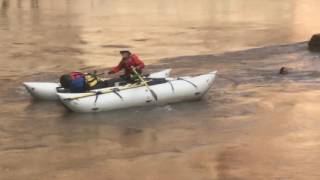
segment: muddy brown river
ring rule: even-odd
[[[320,1],[315,0],[168,0],[0,0],[0,166],[0,180],[85,180],[89,179],[108,180],[320,180],[320,111],[320,54],[307,52],[307,42],[312,34],[320,31],[319,15]],[[105,70],[119,61],[118,50],[128,48],[137,53],[146,63],[149,72],[172,67],[174,76],[198,74],[219,70],[215,84],[201,101],[153,107],[145,107],[93,114],[83,114],[71,113],[57,102],[46,102],[33,100],[21,85],[25,81],[56,81],[62,73],[74,70],[90,71],[94,69]],[[281,66],[289,67],[290,74],[278,75]]]

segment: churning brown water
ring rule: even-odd
[[[0,180],[70,179],[125,180],[239,180],[276,179],[315,180],[320,179],[320,118],[320,84],[320,55],[308,53],[304,41],[319,30],[320,4],[318,0],[161,0],[0,0],[0,136]],[[109,67],[119,61],[118,52],[122,48],[130,48],[141,56],[149,66],[149,71],[172,67],[174,75],[199,74],[218,69],[219,74],[215,84],[202,101],[155,107],[138,108],[95,114],[79,114],[67,112],[58,102],[41,102],[32,100],[20,84],[24,81],[54,81],[64,72],[73,70],[100,69]],[[280,76],[276,73],[281,66],[290,67],[292,72],[285,76]]]

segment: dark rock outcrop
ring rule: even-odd
[[[308,44],[308,47],[310,51],[315,52],[320,52],[320,34],[315,34],[315,36],[314,34]]]
[[[279,74],[284,75],[288,74],[289,73],[289,69],[285,67],[281,67],[280,71],[279,69]]]

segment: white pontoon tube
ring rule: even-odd
[[[153,97],[149,89],[141,83],[139,84],[130,84],[123,86],[105,88],[96,90],[86,93],[57,93],[58,96],[62,103],[69,109],[75,112],[96,112],[113,110],[138,106],[143,106],[158,105],[184,101],[201,99],[213,84],[216,76],[216,71],[210,73],[193,77],[173,78],[166,78],[166,80],[157,84],[152,84],[151,81],[149,87],[157,96],[157,100]]]
[[[61,86],[60,85],[59,83],[47,82],[25,82],[23,84],[28,91],[34,98],[44,100],[58,100],[57,94],[57,88]],[[152,78],[165,78],[169,77],[171,70],[172,69],[166,69],[158,72],[152,73],[147,77]]]

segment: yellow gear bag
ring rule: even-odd
[[[93,75],[89,74],[85,74],[85,78],[86,84],[88,87],[93,87],[98,84],[99,81],[101,81],[101,79]]]

